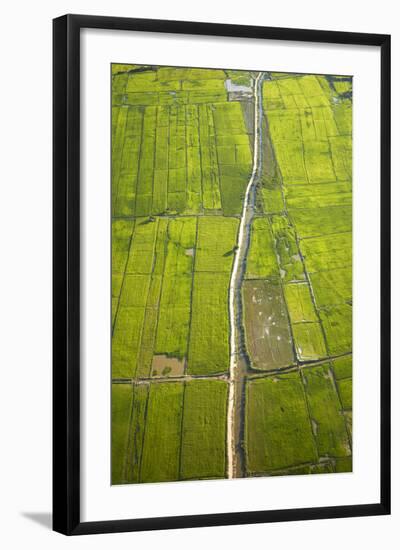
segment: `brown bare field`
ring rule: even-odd
[[[280,284],[267,280],[249,280],[244,282],[243,289],[244,319],[247,346],[253,368],[263,370],[273,370],[289,366],[294,363],[293,347],[286,308]]]
[[[185,359],[179,359],[175,357],[169,357],[163,354],[158,355],[154,355],[152,362],[152,376],[180,376],[184,374],[185,366]]]

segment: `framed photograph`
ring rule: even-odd
[[[54,19],[54,530],[68,535],[390,514],[390,36],[384,35],[74,15]]]

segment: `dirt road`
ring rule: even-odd
[[[241,440],[242,430],[240,424],[243,414],[244,401],[243,397],[244,387],[244,375],[247,365],[247,357],[245,353],[244,337],[242,317],[242,303],[241,290],[245,272],[246,260],[249,248],[251,225],[254,214],[256,191],[261,165],[262,135],[262,85],[263,73],[259,72],[254,83],[254,133],[253,164],[252,173],[247,186],[241,215],[235,255],[232,271],[229,290],[230,351],[229,385],[227,429],[227,478],[241,477],[243,467],[242,444]]]

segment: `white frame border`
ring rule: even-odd
[[[81,221],[82,303],[81,340],[81,521],[89,521],[328,506],[366,504],[380,501],[380,276],[379,272],[380,258],[380,195],[380,47],[287,42],[281,41],[102,30],[82,29],[81,34]],[[110,81],[110,62],[189,66],[354,75],[353,108],[354,152],[353,205],[353,274],[354,282],[353,341],[354,363],[353,369],[354,473],[227,480],[110,486],[110,336],[109,332],[110,244]],[[362,243],[370,243],[367,251]]]

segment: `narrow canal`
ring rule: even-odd
[[[228,407],[227,430],[227,472],[228,478],[242,477],[244,472],[244,460],[243,439],[244,433],[245,377],[248,367],[248,360],[245,350],[245,338],[243,324],[242,286],[245,274],[247,254],[249,250],[251,226],[255,211],[256,193],[256,188],[261,171],[262,155],[262,86],[263,74],[261,71],[254,80],[254,139],[252,172],[246,189],[240,221],[238,236],[229,289],[230,354]]]

